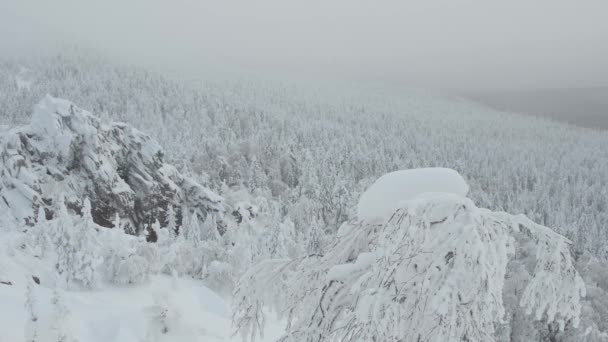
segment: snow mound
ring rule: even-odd
[[[32,225],[39,207],[45,208],[47,218],[53,217],[56,207],[57,195],[62,194],[69,209],[77,214],[82,209],[84,197],[90,198],[94,222],[102,226],[112,227],[116,213],[123,219],[123,226],[130,226],[130,231],[138,232],[155,221],[166,222],[168,206],[173,206],[180,218],[182,206],[187,207],[203,220],[209,213],[217,216],[216,222],[223,226],[223,199],[194,180],[179,173],[175,167],[164,162],[164,153],[159,144],[148,135],[124,123],[104,123],[98,118],[68,101],[47,96],[34,108],[30,124],[0,133],[0,212],[9,214],[21,223]]]
[[[358,219],[367,219],[382,218],[391,214],[398,208],[400,203],[406,201],[410,200],[424,193],[436,192],[443,193],[450,193],[465,197],[469,190],[469,186],[463,178],[457,171],[447,168],[421,168],[419,169],[402,170],[389,173],[382,176],[364,192],[359,201],[358,206]]]

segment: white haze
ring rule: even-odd
[[[608,78],[608,2],[596,0],[574,1],[559,0],[469,1],[379,1],[342,0],[334,1],[273,1],[143,0],[120,1],[44,0],[1,0],[0,5],[0,54],[5,55],[35,52],[67,43],[83,45],[131,62],[188,70],[222,67],[234,70],[253,70],[267,73],[308,75],[338,79],[388,82],[410,86],[461,90],[516,89],[597,86],[605,85]]]

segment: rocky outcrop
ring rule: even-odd
[[[101,226],[112,227],[115,216],[118,212],[127,231],[138,233],[157,219],[162,223],[167,220],[166,209],[173,205],[179,225],[182,208],[188,208],[202,219],[213,214],[222,232],[224,207],[222,198],[190,178],[183,175],[174,167],[164,162],[164,153],[159,144],[148,135],[124,123],[104,123],[98,118],[68,101],[47,96],[34,109],[30,124],[0,133],[0,213],[9,213],[19,221],[32,225],[39,207],[43,207],[48,218],[53,217],[58,196],[63,196],[70,210],[79,213],[86,196],[90,199],[94,221]]]

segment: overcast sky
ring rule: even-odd
[[[0,52],[8,54],[34,46],[42,48],[65,42],[83,44],[131,61],[142,61],[183,68],[207,67],[217,65],[268,72],[297,73],[327,77],[392,82],[413,86],[456,89],[517,89],[608,85],[608,0],[444,0],[396,1],[324,0],[218,1],[196,0],[0,0]]]

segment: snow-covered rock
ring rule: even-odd
[[[366,219],[383,218],[396,210],[402,202],[412,199],[421,194],[431,192],[450,193],[465,197],[469,191],[469,186],[460,174],[454,170],[446,168],[421,168],[397,171],[383,175],[364,192],[360,198],[358,205],[358,219]]]
[[[216,222],[221,225],[224,210],[223,199],[205,187],[178,172],[176,168],[164,162],[164,153],[159,144],[148,135],[124,123],[104,123],[98,118],[68,101],[47,96],[34,109],[30,124],[0,133],[0,212],[9,213],[22,223],[33,224],[39,206],[44,207],[48,218],[54,217],[56,196],[64,196],[70,210],[79,212],[86,196],[90,199],[94,221],[101,226],[112,227],[116,213],[138,231],[157,220],[164,223],[168,206],[173,206],[181,218],[181,207],[188,207],[203,219],[210,213],[216,216]]]

